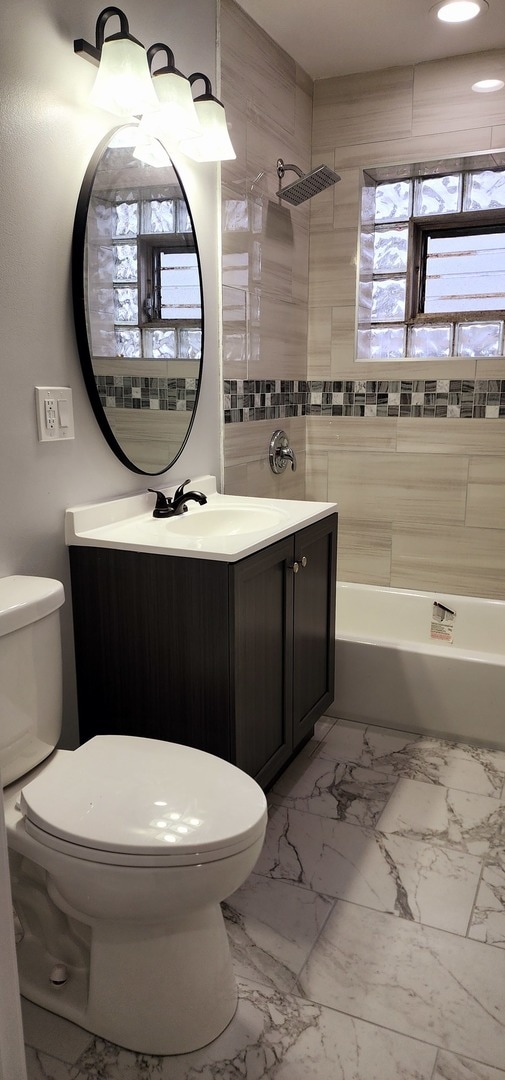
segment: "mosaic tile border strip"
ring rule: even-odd
[[[492,419],[505,418],[505,380],[359,380],[328,381],[314,380],[224,380],[224,411],[225,423],[232,423],[310,415],[379,417],[478,418]]]
[[[95,379],[101,405],[105,408],[132,409],[148,409],[162,411],[193,411],[196,399],[198,379],[194,378],[171,378],[116,375],[97,375]]]

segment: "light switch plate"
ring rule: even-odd
[[[74,439],[74,426],[72,396],[72,390],[68,387],[42,387],[36,386],[35,393],[37,424],[39,441],[52,441]]]

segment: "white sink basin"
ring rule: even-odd
[[[70,508],[65,513],[65,537],[67,545],[110,547],[117,549],[175,556],[235,562],[336,511],[334,503],[222,495],[216,491],[216,477],[204,476],[191,480],[191,489],[203,492],[208,499],[204,506],[190,500],[187,511],[172,518],[154,518],[155,496],[146,490],[135,495],[112,499],[106,502]],[[163,488],[165,494],[173,496],[176,486]]]
[[[205,507],[172,518],[162,519],[164,526],[174,534],[195,537],[239,536],[274,528],[282,522],[283,516],[278,510],[259,507],[234,507],[212,508],[208,503]]]

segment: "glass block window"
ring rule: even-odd
[[[424,166],[411,166],[412,176],[406,176],[407,167],[402,167],[402,176],[378,181],[366,173],[363,193],[359,269],[357,359],[407,359],[497,356],[505,354],[505,168],[444,170],[440,161],[433,175]]]
[[[191,219],[184,199],[163,197],[152,189],[148,198],[138,191],[124,191],[116,194],[116,201],[106,214],[111,241],[105,277],[112,278],[113,329],[105,344],[95,343],[97,354],[130,358],[201,360],[202,341],[201,322],[202,317],[199,266]],[[97,208],[104,217],[103,206],[101,202]]]

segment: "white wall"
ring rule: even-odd
[[[75,745],[77,734],[68,557],[63,540],[63,517],[66,506],[139,490],[153,484],[119,464],[103,438],[87,400],[74,338],[70,286],[71,237],[75,207],[85,169],[98,141],[117,124],[113,117],[86,104],[96,69],[73,52],[74,37],[94,41],[95,20],[103,5],[75,0],[2,0],[0,19],[0,122],[2,134],[2,163],[0,191],[0,576],[16,573],[51,575],[63,581],[68,595],[64,613],[64,656],[65,706],[63,745]],[[203,266],[206,309],[205,366],[199,412],[186,450],[166,477],[170,483],[203,472],[219,473],[221,408],[218,362],[219,320],[218,171],[215,166],[193,166],[183,159],[176,161],[193,207]],[[126,0],[120,4],[130,20],[130,31],[147,46],[159,40],[173,48],[177,66],[187,73],[201,69],[215,82],[216,50],[216,3],[212,0],[148,0],[140,4]],[[75,442],[50,444],[37,442],[33,387],[37,385],[71,385],[74,399]]]

